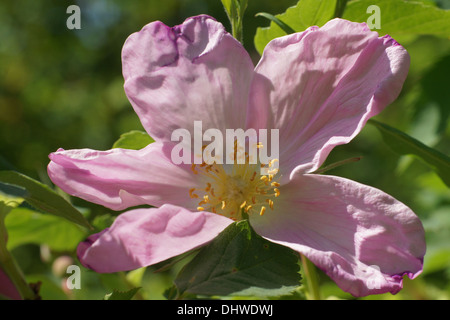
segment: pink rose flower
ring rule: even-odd
[[[121,214],[110,228],[91,236],[78,247],[79,260],[87,267],[102,273],[130,270],[157,263],[208,243],[245,211],[254,230],[264,238],[302,253],[336,282],[339,287],[355,296],[389,292],[396,294],[401,288],[403,274],[413,278],[422,271],[425,250],[424,231],[420,220],[408,207],[380,190],[340,177],[314,174],[335,146],[350,142],[361,130],[369,118],[378,114],[399,95],[409,67],[409,56],[405,49],[389,36],[379,37],[364,24],[335,19],[323,26],[275,39],[269,43],[256,67],[241,44],[228,33],[220,23],[207,16],[188,18],[182,25],[171,28],[158,21],[151,23],[129,37],[124,45],[122,55],[125,91],[145,130],[157,141],[140,150],[113,149],[108,151],[80,150],[60,150],[51,154],[48,172],[52,181],[67,193],[115,210],[121,210],[139,205],[151,205],[155,208],[133,209]],[[279,129],[279,170],[262,176],[257,165],[176,165],[171,160],[171,151],[175,144],[170,137],[174,130],[184,128],[193,135],[194,121],[202,121],[203,129]]]

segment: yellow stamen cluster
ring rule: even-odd
[[[271,160],[267,165],[261,164],[250,164],[248,153],[245,153],[245,164],[237,164],[236,160],[234,164],[208,164],[204,162],[198,165],[194,164],[191,167],[192,172],[197,175],[202,175],[205,182],[204,188],[193,188],[189,190],[189,198],[201,200],[197,203],[197,210],[202,211],[208,211],[220,214],[235,220],[241,220],[246,215],[250,215],[256,212],[261,216],[265,214],[267,208],[274,209],[274,201],[280,194],[279,183],[274,180],[279,170],[273,167],[277,159]],[[236,159],[237,151],[237,146],[235,143],[235,151],[233,160]],[[261,168],[265,168],[265,175],[261,174]],[[259,142],[257,148],[263,147]]]

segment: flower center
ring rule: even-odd
[[[246,158],[244,164],[208,164],[204,162],[200,165],[192,164],[191,169],[194,174],[203,175],[205,183],[204,188],[193,188],[188,191],[191,198],[199,200],[197,210],[202,211],[208,211],[226,216],[234,220],[242,220],[247,216],[256,213],[263,216],[267,209],[273,210],[275,198],[279,196],[280,192],[278,188],[280,185],[275,178],[279,170],[274,166],[278,159],[273,159],[267,164],[249,164],[248,153],[244,153]],[[262,167],[267,170],[262,171]],[[264,172],[268,174],[261,174]]]

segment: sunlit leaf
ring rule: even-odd
[[[114,143],[113,148],[118,148],[138,150],[143,148],[147,146],[149,144],[154,142],[154,141],[146,132],[135,130],[122,134],[118,140]]]
[[[296,32],[304,31],[309,27],[314,25],[321,26],[334,17],[335,14],[337,1],[335,0],[300,0],[296,5],[287,9],[285,13],[275,15],[276,18],[288,26]],[[273,20],[268,27],[257,29],[254,41],[255,47],[261,55],[266,44],[275,38],[286,35],[286,32],[276,23]]]
[[[5,225],[8,231],[8,249],[12,249],[20,245],[31,243],[36,244],[46,244],[52,249],[58,251],[71,251],[75,249],[80,241],[85,238],[86,232],[81,228],[65,219],[51,215],[42,214],[26,208],[15,208],[6,216]]]
[[[147,268],[145,267],[143,267],[138,269],[130,271],[126,274],[126,280],[131,284],[137,287],[138,287],[141,285],[142,281],[143,278]]]
[[[435,6],[425,4],[418,1],[394,0],[380,0],[378,1],[368,0],[349,1],[342,18],[357,22],[366,22],[372,13],[367,13],[367,8],[372,5],[377,5],[380,9],[381,29],[377,31],[381,34],[389,34],[393,36],[399,35],[410,34],[418,35],[421,34],[430,34],[443,37],[450,37],[450,11],[441,9]]]

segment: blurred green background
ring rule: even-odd
[[[61,147],[65,149],[88,148],[103,150],[109,149],[122,133],[143,128],[124,94],[121,70],[121,49],[125,39],[151,21],[159,20],[169,25],[181,24],[188,16],[206,13],[220,21],[231,30],[220,0],[165,0],[126,1],[112,0],[79,1],[44,0],[37,1],[1,1],[0,10],[0,169],[14,169],[50,185],[46,172],[48,154]],[[331,154],[327,163],[357,156],[364,157],[361,161],[338,168],[330,172],[383,190],[411,207],[421,218],[426,229],[428,250],[423,274],[413,281],[405,281],[405,289],[396,296],[388,295],[374,296],[369,299],[450,299],[450,192],[437,175],[419,160],[409,156],[398,156],[384,144],[378,131],[369,124],[358,137],[348,145],[338,147]],[[176,268],[158,274],[152,273],[158,266],[125,274],[99,275],[83,268],[81,290],[65,291],[61,288],[66,263],[77,263],[74,252],[77,242],[86,236],[85,231],[54,218],[47,219],[27,208],[20,208],[7,217],[10,236],[9,246],[30,281],[43,281],[41,294],[44,299],[99,299],[114,289],[124,290],[137,284],[143,287],[138,297],[150,299],[163,298],[162,292],[170,286]],[[411,55],[411,69],[400,98],[376,118],[409,134],[426,144],[448,155],[450,148],[450,128],[448,119],[450,114],[450,40],[431,36],[404,37],[402,43]],[[259,57],[252,43],[256,28],[267,26],[269,22],[262,17],[255,18],[256,12],[282,13],[287,7],[297,4],[296,0],[250,0],[244,23],[244,44],[257,64]],[[115,214],[106,209],[76,199],[72,199],[89,217],[98,230],[108,225]],[[66,29],[67,7],[76,3],[81,9],[81,30]],[[319,274],[324,297],[351,298],[339,290],[325,275]],[[435,0],[436,5],[449,9],[449,1]]]

